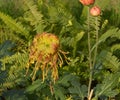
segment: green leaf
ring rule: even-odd
[[[5,100],[28,100],[24,93],[24,90],[20,89],[22,90],[13,90],[15,89],[4,92],[2,96],[5,97]]]
[[[111,71],[115,71],[114,72],[118,71],[119,67],[120,67],[120,63],[119,59],[110,52],[109,52],[105,50],[104,50],[99,54],[98,59],[104,66],[111,69]]]
[[[56,100],[66,100],[65,97],[64,92],[65,92],[64,88],[60,87],[62,86],[56,85],[53,87]]]
[[[43,83],[42,80],[37,80],[35,81],[34,81],[32,85],[28,86],[25,91],[26,92],[33,92],[37,89],[41,87]]]
[[[24,8],[26,8],[26,11],[24,15],[24,19],[30,22],[30,25],[34,26],[34,30],[36,30],[39,34],[39,32],[43,32],[45,26],[42,13],[39,11],[37,5],[32,1],[34,0],[23,0],[24,2]]]
[[[105,96],[112,97],[118,94],[119,92],[120,91],[116,90],[117,85],[118,85],[120,74],[120,73],[114,73],[116,74],[111,74],[106,77],[103,81],[102,84],[98,84],[95,89],[95,97],[99,97],[103,95]]]
[[[14,53],[10,50],[15,46],[15,44],[8,40],[4,42],[5,43],[0,44],[0,58],[1,58],[8,55],[12,55]]]
[[[112,52],[118,50],[120,50],[120,44],[116,44],[112,46],[111,49]]]
[[[109,38],[109,37],[113,38],[111,37],[115,37],[119,39],[120,39],[120,30],[117,28],[114,28],[110,29],[102,35],[101,36],[98,41],[97,43],[94,43],[96,44],[92,47],[91,51],[93,51],[97,44],[98,45],[101,43],[107,41],[105,40]]]
[[[0,17],[6,25],[14,31],[26,37],[27,38],[29,32],[26,30],[20,22],[17,22],[8,15],[3,14],[5,13],[0,12]]]
[[[66,75],[57,82],[57,83],[62,85],[67,86],[71,83],[68,83],[76,78],[72,75],[70,74],[69,74],[67,75]]]
[[[79,33],[78,33],[75,38],[76,43],[77,42],[82,39],[83,35],[84,37],[84,32],[83,31]]]
[[[80,85],[80,83],[76,81],[73,81],[72,83],[72,87],[69,88],[70,93],[73,94],[78,95],[81,100],[84,100],[85,97],[87,97],[87,86],[85,85]]]

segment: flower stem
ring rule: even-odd
[[[88,97],[89,99],[91,89],[92,79],[92,73],[93,75],[92,69],[92,65],[91,52],[91,46],[90,33],[89,31],[90,27],[89,23],[91,22],[89,22],[90,20],[89,7],[88,8],[88,20],[87,18],[88,22],[88,48],[89,58],[88,57],[89,62],[90,72],[89,76],[90,74],[89,78],[88,91]]]
[[[98,25],[97,24],[98,20],[96,16],[95,20],[96,28],[96,43],[98,42]],[[95,53],[94,55],[93,66],[95,66],[96,58],[97,54],[98,44],[96,44],[96,46],[94,54]]]

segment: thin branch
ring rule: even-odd
[[[98,28],[97,24],[98,20],[96,16],[95,20],[96,24],[96,43],[99,43],[98,42]],[[96,60],[97,53],[98,45],[99,44],[96,44],[95,52],[94,53],[96,54],[94,54],[93,67],[94,67]]]
[[[88,61],[89,59],[90,72],[89,80],[88,89],[88,99],[89,97],[91,88],[92,80],[92,72],[93,74],[92,69],[92,65],[91,52],[91,46],[90,33],[89,31],[90,27],[89,23],[90,19],[89,8],[88,6],[88,49],[89,57]]]

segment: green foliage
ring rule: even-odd
[[[90,52],[92,57],[91,63],[95,61],[92,71],[93,76],[91,88],[93,91],[91,100],[107,100],[111,98],[116,98],[120,93],[120,83],[119,79],[120,75],[119,70],[120,72],[120,26],[119,28],[120,23],[119,16],[120,16],[119,9],[119,0],[114,0],[114,5],[112,0],[103,1],[97,0],[95,4],[100,6],[102,10],[102,15],[96,18],[96,17],[89,16],[89,22],[87,19],[87,6],[83,7],[79,1],[71,0],[72,1],[66,0],[63,1],[59,0],[17,0],[19,1],[11,0],[9,1],[5,0],[7,4],[2,0],[0,2],[0,91],[1,99],[10,100],[85,100],[88,96],[88,92],[89,74],[91,71],[89,67],[89,63],[88,38],[87,34],[88,32],[88,24],[90,29],[89,29],[91,44]],[[60,40],[60,48],[70,53],[66,56],[68,56],[68,63],[63,61],[63,66],[59,68],[59,79],[55,83],[51,80],[49,71],[44,83],[41,75],[42,73],[40,69],[36,74],[36,78],[33,82],[31,79],[31,73],[33,70],[34,65],[32,63],[28,73],[26,75],[26,70],[29,59],[29,52],[28,48],[35,35],[43,32],[47,32],[52,33],[58,36]],[[17,7],[17,3],[19,8],[17,13],[15,8],[13,10],[11,4],[15,6],[13,8]],[[96,35],[98,31],[98,40],[96,43]],[[97,48],[97,52],[95,55],[96,46]],[[10,5],[6,6],[9,2]],[[94,58],[96,54],[96,59]]]
[[[112,55],[112,53],[111,52],[103,51],[102,51],[99,56],[98,58],[101,63],[102,61],[102,63],[104,66],[112,71],[116,72],[117,71],[120,69],[120,62],[118,58],[116,56]]]
[[[87,86],[85,85],[79,85],[81,84],[77,81],[75,81],[71,83],[72,85],[73,86],[69,88],[70,93],[72,94],[74,99],[77,100],[77,99],[84,100],[85,97],[87,97]]]
[[[4,43],[0,45],[0,58],[4,57],[5,56],[12,55],[14,53],[10,51],[12,50],[11,49],[16,45],[10,41],[5,41]]]
[[[6,90],[9,89],[10,89],[17,86],[18,85],[22,85],[25,80],[24,79],[24,75],[21,73],[25,72],[23,71],[25,68],[28,57],[28,54],[24,52],[25,53],[15,53],[14,49],[16,45],[10,41],[5,41],[4,43],[0,45],[0,52],[1,50],[0,55],[0,74],[1,72],[0,77],[1,78],[0,85],[0,90],[1,92]]]
[[[27,0],[24,0],[24,4],[25,8],[24,6],[25,11],[24,18],[26,21],[30,22],[30,25],[35,27],[34,28],[33,31],[34,29],[37,33],[45,31],[44,30],[44,23],[43,16],[39,10],[38,12],[38,8],[37,5],[36,6],[32,0],[31,1]]]
[[[9,16],[4,14],[5,13],[0,12],[0,17],[4,22],[7,26],[8,24],[8,28],[9,27],[14,31],[17,33],[19,33],[19,34],[24,36],[27,37],[28,35],[28,31],[26,30],[25,29],[22,25],[21,23],[17,22]]]
[[[118,78],[120,77],[120,73],[116,73],[114,74],[110,74],[107,76],[105,78],[102,82],[102,83],[97,85],[95,89],[95,98],[96,98],[103,95],[107,97],[108,96],[109,97],[113,97],[119,93],[119,90],[114,88],[117,87],[117,86],[119,82]]]
[[[114,28],[110,29],[100,36],[100,37],[97,43],[92,47],[91,51],[97,46],[95,45],[99,45],[99,44],[104,42],[108,39],[111,38],[115,38],[120,39],[120,30],[117,28]]]
[[[14,0],[0,0],[0,11],[5,13],[6,14],[7,14],[13,17],[14,18],[15,18],[22,15],[23,11],[21,8],[22,2],[21,0],[16,0],[18,1]]]

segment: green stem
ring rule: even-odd
[[[97,54],[98,44],[96,44],[96,46],[94,54],[95,53],[94,55],[93,66],[94,67],[95,66],[96,58]],[[96,16],[95,20],[96,24],[96,43],[98,42],[98,29],[97,20],[98,20]]]
[[[88,50],[89,56],[88,60],[89,60],[90,74],[89,78],[88,91],[88,99],[90,94],[91,89],[92,79],[92,72],[93,74],[92,69],[92,65],[91,52],[91,46],[90,33],[89,31],[90,27],[89,23],[91,22],[89,22],[90,20],[89,7],[88,8]]]
[[[73,58],[75,58],[76,54],[77,46],[77,42],[75,41],[74,40],[75,44],[74,42],[73,54]]]
[[[61,39],[64,34],[65,26],[63,26],[59,34],[60,34],[59,39]]]

